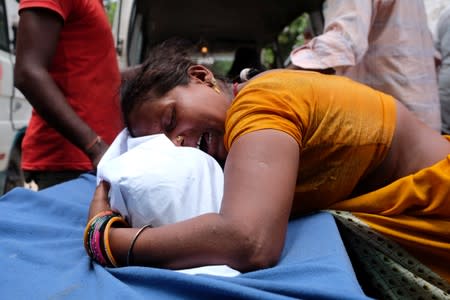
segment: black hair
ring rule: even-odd
[[[192,44],[182,39],[175,38],[166,41],[150,49],[147,58],[135,75],[121,85],[121,108],[123,120],[125,125],[129,130],[133,137],[133,133],[130,128],[130,121],[129,116],[132,111],[145,101],[150,101],[154,99],[159,99],[175,87],[189,84],[188,68],[194,65],[191,55],[193,48]]]

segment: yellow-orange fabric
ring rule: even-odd
[[[408,176],[402,178],[376,191],[337,203],[330,208],[334,209],[349,211],[367,223],[371,227],[396,241],[406,250],[450,283],[450,156],[430,167]]]
[[[360,179],[383,160],[391,143],[396,121],[396,104],[392,97],[343,77],[324,75],[312,72],[283,70],[270,72],[251,81],[240,91],[228,112],[225,131],[225,145],[229,149],[235,140],[246,133],[263,129],[275,129],[288,133],[297,141],[301,149],[298,179],[293,210],[305,213],[328,208],[353,212],[375,229],[399,242],[405,249],[450,283],[450,157],[415,174],[402,178],[379,190],[348,200],[351,193]]]
[[[396,104],[392,97],[344,77],[324,75],[316,72],[285,70],[276,70],[260,76],[249,82],[237,95],[228,112],[225,130],[225,145],[229,148],[235,139],[244,134],[261,129],[276,129],[288,133],[297,141],[301,150],[298,181],[296,192],[295,211],[305,213],[327,207],[337,201],[346,199],[361,178],[383,160],[390,145],[395,127],[396,115]]]

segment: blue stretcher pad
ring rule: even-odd
[[[312,215],[290,222],[284,250],[281,260],[276,267],[247,273],[234,277],[227,277],[208,275],[190,275],[168,270],[146,267],[104,268],[90,260],[83,247],[83,232],[87,216],[89,204],[95,188],[95,177],[89,173],[79,178],[39,192],[17,188],[0,198],[0,294],[2,299],[182,299],[344,299],[368,299],[364,294],[357,280],[334,220],[330,214],[323,212]]]

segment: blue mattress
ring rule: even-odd
[[[84,251],[82,240],[89,205],[95,186],[95,176],[86,174],[77,179],[39,192],[16,188],[0,198],[0,299],[216,299],[367,299],[358,283],[333,218],[329,213],[318,213],[290,222],[284,251],[280,263],[275,267],[242,274],[236,277],[227,277],[208,275],[190,275],[163,269],[144,267],[126,267],[114,269],[104,268],[91,261]]]

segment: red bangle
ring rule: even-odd
[[[101,138],[100,136],[96,136],[85,148],[85,152],[87,152],[92,148],[98,143],[100,143],[102,139]]]

